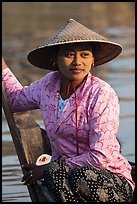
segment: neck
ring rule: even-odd
[[[62,79],[60,92],[61,96],[64,100],[70,97],[74,92],[80,85],[81,83],[82,85],[82,81],[83,82],[85,78],[79,81],[72,81],[67,78],[66,79],[63,75]]]

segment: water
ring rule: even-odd
[[[8,64],[16,75],[23,85],[29,84],[29,83],[42,77],[46,72],[46,71],[35,68],[28,63],[26,57],[27,53],[33,48],[40,44],[50,35],[52,34],[63,25],[66,20],[73,18],[90,28],[118,43],[122,44],[123,48],[123,52],[118,58],[113,61],[101,66],[97,69],[93,70],[94,74],[111,84],[119,96],[120,102],[120,124],[118,133],[118,137],[121,143],[122,153],[127,159],[134,162],[135,160],[135,54],[135,19],[134,2],[55,2],[9,2],[2,2],[2,35],[3,53]],[[11,137],[8,126],[3,113],[2,116],[2,182],[2,202],[31,202],[27,189],[21,182],[22,174],[21,170]],[[39,112],[35,111],[34,115],[38,123],[43,127],[43,124]]]

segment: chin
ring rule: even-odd
[[[87,74],[86,75],[80,74],[76,74],[72,76],[71,75],[71,79],[81,81],[79,80],[83,80]]]

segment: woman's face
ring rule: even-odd
[[[60,71],[64,77],[72,81],[79,82],[81,82],[84,78],[89,72],[93,63],[94,63],[94,58],[92,52],[91,45],[87,43],[75,43],[71,44],[66,44],[61,46],[58,53],[57,58],[57,62],[56,62]]]

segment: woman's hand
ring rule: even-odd
[[[29,185],[33,184],[36,180],[42,179],[44,177],[45,167],[46,165],[37,166],[36,164],[27,164],[22,166],[22,171],[23,169],[25,173],[24,174],[24,175],[22,179],[22,183],[23,181],[25,185],[29,184]]]
[[[3,57],[2,58],[2,70],[3,70],[8,67]]]

